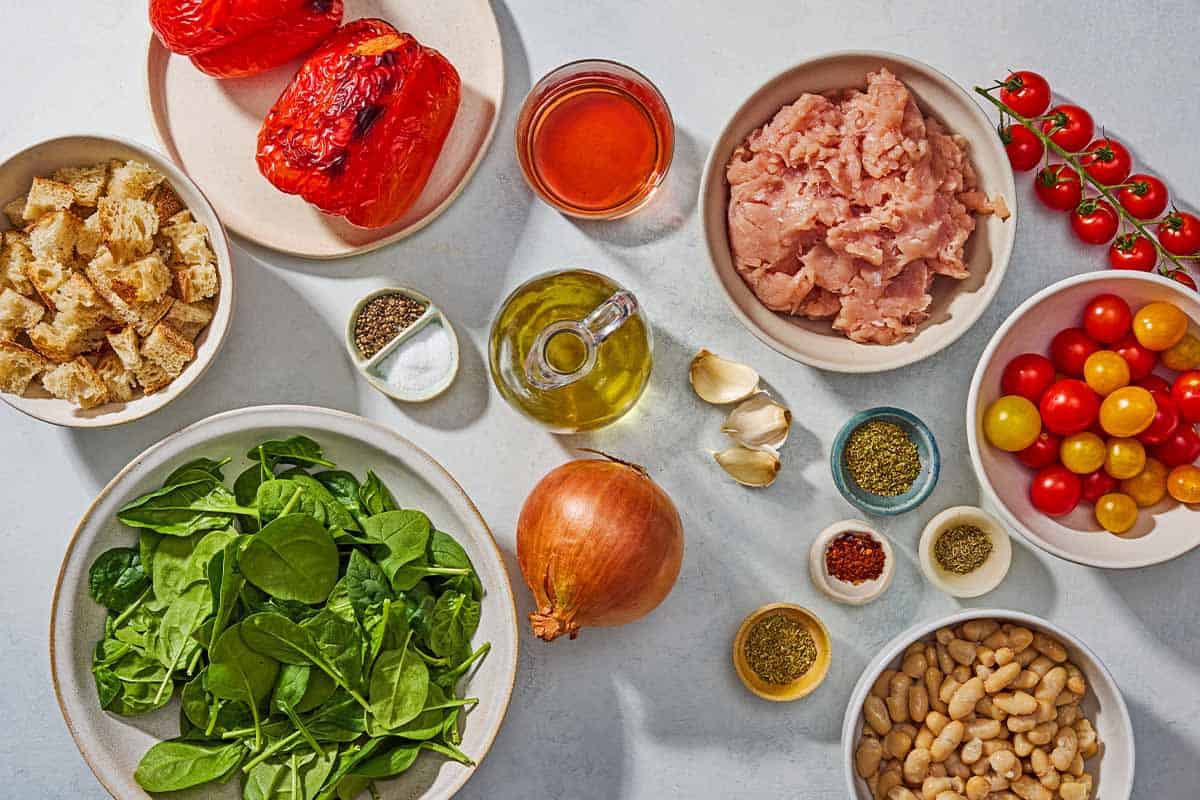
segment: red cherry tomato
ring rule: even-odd
[[[1060,516],[1068,513],[1076,507],[1081,496],[1082,486],[1079,476],[1071,472],[1061,465],[1057,464],[1043,468],[1036,474],[1030,488],[1030,499],[1035,508],[1049,516]]]
[[[1134,233],[1128,233],[1118,236],[1110,247],[1109,254],[1110,266],[1114,269],[1149,271],[1153,270],[1158,260],[1158,253],[1152,242],[1144,236]]]
[[[1084,366],[1088,356],[1100,349],[1099,344],[1089,337],[1082,328],[1069,328],[1061,331],[1052,339],[1050,348],[1052,362],[1058,370],[1071,377],[1080,378],[1084,375]]]
[[[1042,397],[1039,408],[1043,424],[1050,431],[1061,436],[1067,436],[1087,430],[1097,418],[1100,404],[1095,392],[1082,381],[1074,379],[1063,379],[1052,385]]]
[[[1042,123],[1042,129],[1054,142],[1065,150],[1072,153],[1082,150],[1092,138],[1094,131],[1094,125],[1091,115],[1080,106],[1068,104],[1060,104],[1050,109],[1046,118]]]
[[[1191,255],[1200,250],[1200,219],[1190,213],[1177,211],[1173,211],[1158,225],[1157,234],[1160,244],[1171,254],[1184,256]]]
[[[1092,299],[1085,307],[1083,321],[1084,331],[1095,341],[1107,344],[1114,344],[1130,333],[1133,314],[1127,302],[1116,294],[1103,294]]]
[[[1169,397],[1171,389],[1171,383],[1159,375],[1151,374],[1135,382],[1135,384],[1150,391],[1153,395],[1163,394]]]
[[[1197,291],[1197,284],[1191,275],[1181,269],[1177,269],[1168,274],[1171,279],[1189,288],[1194,291]]]
[[[1110,138],[1101,138],[1090,143],[1081,159],[1085,171],[1093,178],[1105,186],[1119,185],[1129,176],[1132,162],[1129,152],[1120,142]]]
[[[1000,100],[1019,114],[1026,117],[1035,117],[1041,115],[1049,105],[1051,98],[1050,86],[1044,77],[1034,71],[1020,70],[1008,75],[1001,86]]]
[[[1167,189],[1161,180],[1146,174],[1136,174],[1129,176],[1118,195],[1118,200],[1129,213],[1140,219],[1154,219],[1161,215],[1167,206],[1168,200]]]
[[[1037,403],[1045,391],[1055,380],[1055,368],[1051,361],[1040,354],[1026,353],[1014,357],[1006,366],[1001,379],[1001,388],[1004,395],[1018,395]]]
[[[1022,125],[1016,124],[1000,128],[1000,136],[1011,165],[1015,171],[1027,171],[1034,168],[1042,159],[1045,151],[1045,147],[1041,140],[1030,131]]]
[[[1131,333],[1111,348],[1125,359],[1130,367],[1131,379],[1136,382],[1150,375],[1158,360],[1158,354],[1142,346]]]
[[[1035,180],[1035,192],[1039,199],[1050,209],[1060,211],[1069,211],[1077,207],[1082,198],[1082,184],[1078,173],[1065,164],[1053,164],[1040,169]]]
[[[1182,418],[1190,423],[1200,422],[1200,370],[1191,370],[1181,373],[1176,379],[1171,390],[1171,397],[1178,406]]]
[[[1187,464],[1191,464],[1200,458],[1200,436],[1191,424],[1180,424],[1166,441],[1162,444],[1152,448],[1152,455],[1168,467],[1174,467]]]
[[[1103,468],[1081,477],[1081,499],[1091,504],[1095,504],[1100,497],[1116,490],[1119,484],[1117,480],[1108,474]]]
[[[1108,202],[1100,199],[1088,198],[1079,203],[1070,216],[1071,227],[1078,238],[1086,244],[1104,244],[1111,240],[1117,233],[1119,226],[1119,216]]]
[[[1149,427],[1136,436],[1138,440],[1147,445],[1160,445],[1168,441],[1177,428],[1180,422],[1180,416],[1177,404],[1167,393],[1156,387],[1143,387],[1150,389],[1156,405],[1156,413]],[[1159,376],[1150,376],[1151,379]]]
[[[1057,461],[1061,444],[1061,438],[1047,431],[1043,430],[1033,444],[1016,454],[1018,458],[1024,465],[1033,469],[1040,469]]]

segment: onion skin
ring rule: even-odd
[[[634,621],[654,610],[671,591],[682,565],[683,529],[679,513],[666,493],[650,479],[644,468],[606,457],[610,460],[582,459],[566,463],[547,474],[530,493],[520,515],[517,528],[517,558],[526,583],[534,597],[538,609],[529,615],[534,634],[548,642],[566,633],[573,640],[582,626],[616,626]]]

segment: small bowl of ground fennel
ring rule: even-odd
[[[878,407],[863,411],[851,417],[839,432],[831,449],[831,467],[835,485],[846,500],[862,511],[877,516],[897,515],[914,509],[926,500],[936,485],[940,471],[940,456],[936,442],[930,430],[918,417],[902,409],[890,407]]]
[[[751,692],[763,699],[780,702],[795,700],[810,694],[824,679],[830,666],[830,637],[824,625],[812,612],[800,606],[784,603],[774,603],[760,607],[744,619],[733,641],[733,664],[740,679]]]
[[[994,589],[1006,577],[1011,561],[1011,544],[1009,535],[997,519],[980,508],[969,506],[956,506],[939,513],[925,527],[918,546],[919,559],[923,573],[934,586],[952,596],[964,598],[976,597]]]

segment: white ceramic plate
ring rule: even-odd
[[[1017,201],[1012,172],[994,126],[971,96],[947,76],[916,60],[890,53],[870,51],[843,51],[807,60],[769,80],[736,110],[714,144],[704,170],[699,200],[706,240],[714,272],[736,316],[758,338],[781,353],[809,365],[838,372],[869,373],[898,368],[930,356],[957,340],[977,320],[998,290],[1007,267],[1015,237]],[[754,130],[769,121],[780,108],[795,101],[801,94],[864,85],[866,74],[884,65],[908,86],[921,109],[967,139],[980,188],[990,196],[1003,195],[1014,216],[1005,222],[994,215],[979,217],[977,227],[967,242],[965,257],[971,276],[960,282],[940,276],[933,285],[930,318],[905,340],[888,346],[855,343],[832,329],[828,320],[809,320],[771,312],[757,298],[734,268],[728,239],[727,220],[729,189],[724,170],[734,149]]]
[[[871,687],[881,672],[888,668],[898,668],[904,650],[910,643],[928,636],[941,627],[956,626],[971,619],[992,618],[1021,625],[1054,636],[1066,647],[1070,660],[1084,673],[1088,686],[1088,694],[1081,706],[1095,727],[1101,746],[1101,755],[1088,761],[1087,768],[1096,780],[1094,796],[1100,800],[1128,800],[1132,793],[1135,765],[1135,746],[1131,720],[1119,687],[1100,659],[1081,641],[1065,630],[1042,618],[1020,612],[998,609],[968,609],[918,624],[891,640],[865,668],[851,695],[843,720],[842,737],[843,764],[850,800],[872,800],[866,783],[856,775],[853,755],[862,731],[862,706]]]
[[[217,260],[220,288],[215,300],[214,317],[195,342],[196,356],[178,377],[161,391],[151,395],[139,395],[127,403],[110,403],[90,409],[80,409],[68,401],[54,398],[45,391],[37,379],[31,384],[26,396],[0,394],[9,405],[30,416],[58,425],[80,428],[97,428],[113,426],[141,418],[165,406],[181,395],[204,374],[224,342],[232,317],[234,305],[234,273],[227,237],[213,206],[197,186],[168,159],[151,149],[127,140],[101,135],[71,135],[45,141],[20,151],[0,164],[0,198],[5,202],[26,193],[34,177],[47,176],[59,167],[91,165],[112,158],[141,160],[162,172],[196,219],[208,228],[210,241]],[[0,227],[8,228],[8,219],[0,219]]]
[[[1133,530],[1120,537],[1105,532],[1094,519],[1092,507],[1082,501],[1072,513],[1058,518],[1047,517],[1032,506],[1027,493],[1033,474],[1011,454],[990,446],[982,435],[982,419],[987,406],[1001,395],[1000,382],[1004,366],[1016,355],[1027,352],[1048,354],[1051,339],[1059,330],[1080,325],[1084,307],[1096,294],[1113,293],[1123,297],[1134,311],[1149,302],[1161,300],[1174,303],[1192,319],[1192,333],[1200,333],[1200,296],[1168,278],[1141,272],[1107,270],[1070,277],[1040,291],[1017,308],[997,330],[978,362],[969,392],[966,409],[966,427],[972,464],[988,505],[996,509],[1002,520],[1028,541],[1057,556],[1086,565],[1107,568],[1137,568],[1173,559],[1200,544],[1200,511],[1166,499],[1154,507],[1141,510]]]
[[[446,55],[462,78],[461,105],[439,159],[419,199],[400,220],[387,227],[369,230],[355,227],[339,217],[325,215],[298,196],[281,193],[259,174],[255,160],[257,134],[267,112],[292,78],[303,59],[259,75],[221,81],[198,71],[186,57],[174,56],[152,35],[147,62],[149,99],[156,135],[171,158],[207,190],[226,225],[236,234],[271,249],[308,258],[333,259],[370,251],[412,234],[441,214],[463,189],[480,162],[494,134],[504,90],[503,56],[497,22],[488,0],[444,0],[434,3],[415,0],[346,0],[344,22],[363,17],[380,17]]]
[[[85,760],[110,794],[119,800],[151,797],[132,779],[137,763],[151,744],[178,734],[178,700],[151,714],[127,719],[100,710],[90,669],[93,647],[103,631],[105,612],[87,596],[87,572],[94,559],[107,549],[136,542],[135,532],[116,521],[115,512],[127,501],[158,486],[175,465],[196,457],[234,457],[225,474],[230,481],[248,464],[241,456],[256,442],[303,433],[320,442],[329,458],[359,476],[373,468],[403,505],[424,510],[439,527],[456,536],[474,563],[485,589],[480,626],[473,641],[491,641],[492,650],[463,686],[468,695],[479,697],[481,702],[466,716],[461,749],[480,763],[501,726],[511,695],[517,665],[518,639],[514,598],[501,554],[484,520],[457,482],[424,451],[386,426],[343,412],[304,406],[261,406],[226,412],[208,418],[164,439],[138,456],[104,488],[83,517],[68,546],[57,581],[51,613],[50,648],[52,678],[64,719]],[[379,784],[386,800],[444,800],[455,794],[475,769],[423,756],[412,769],[396,780]],[[237,780],[224,787],[190,796],[233,800],[241,796]]]

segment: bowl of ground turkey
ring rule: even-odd
[[[908,58],[888,53],[855,51],[830,54],[806,61],[772,78],[739,107],[716,141],[706,164],[699,199],[707,244],[716,277],[738,318],[760,339],[783,354],[814,367],[841,372],[878,372],[909,365],[950,345],[976,321],[999,289],[1015,239],[1015,191],[1012,172],[993,124],[966,91],[937,70]]]

